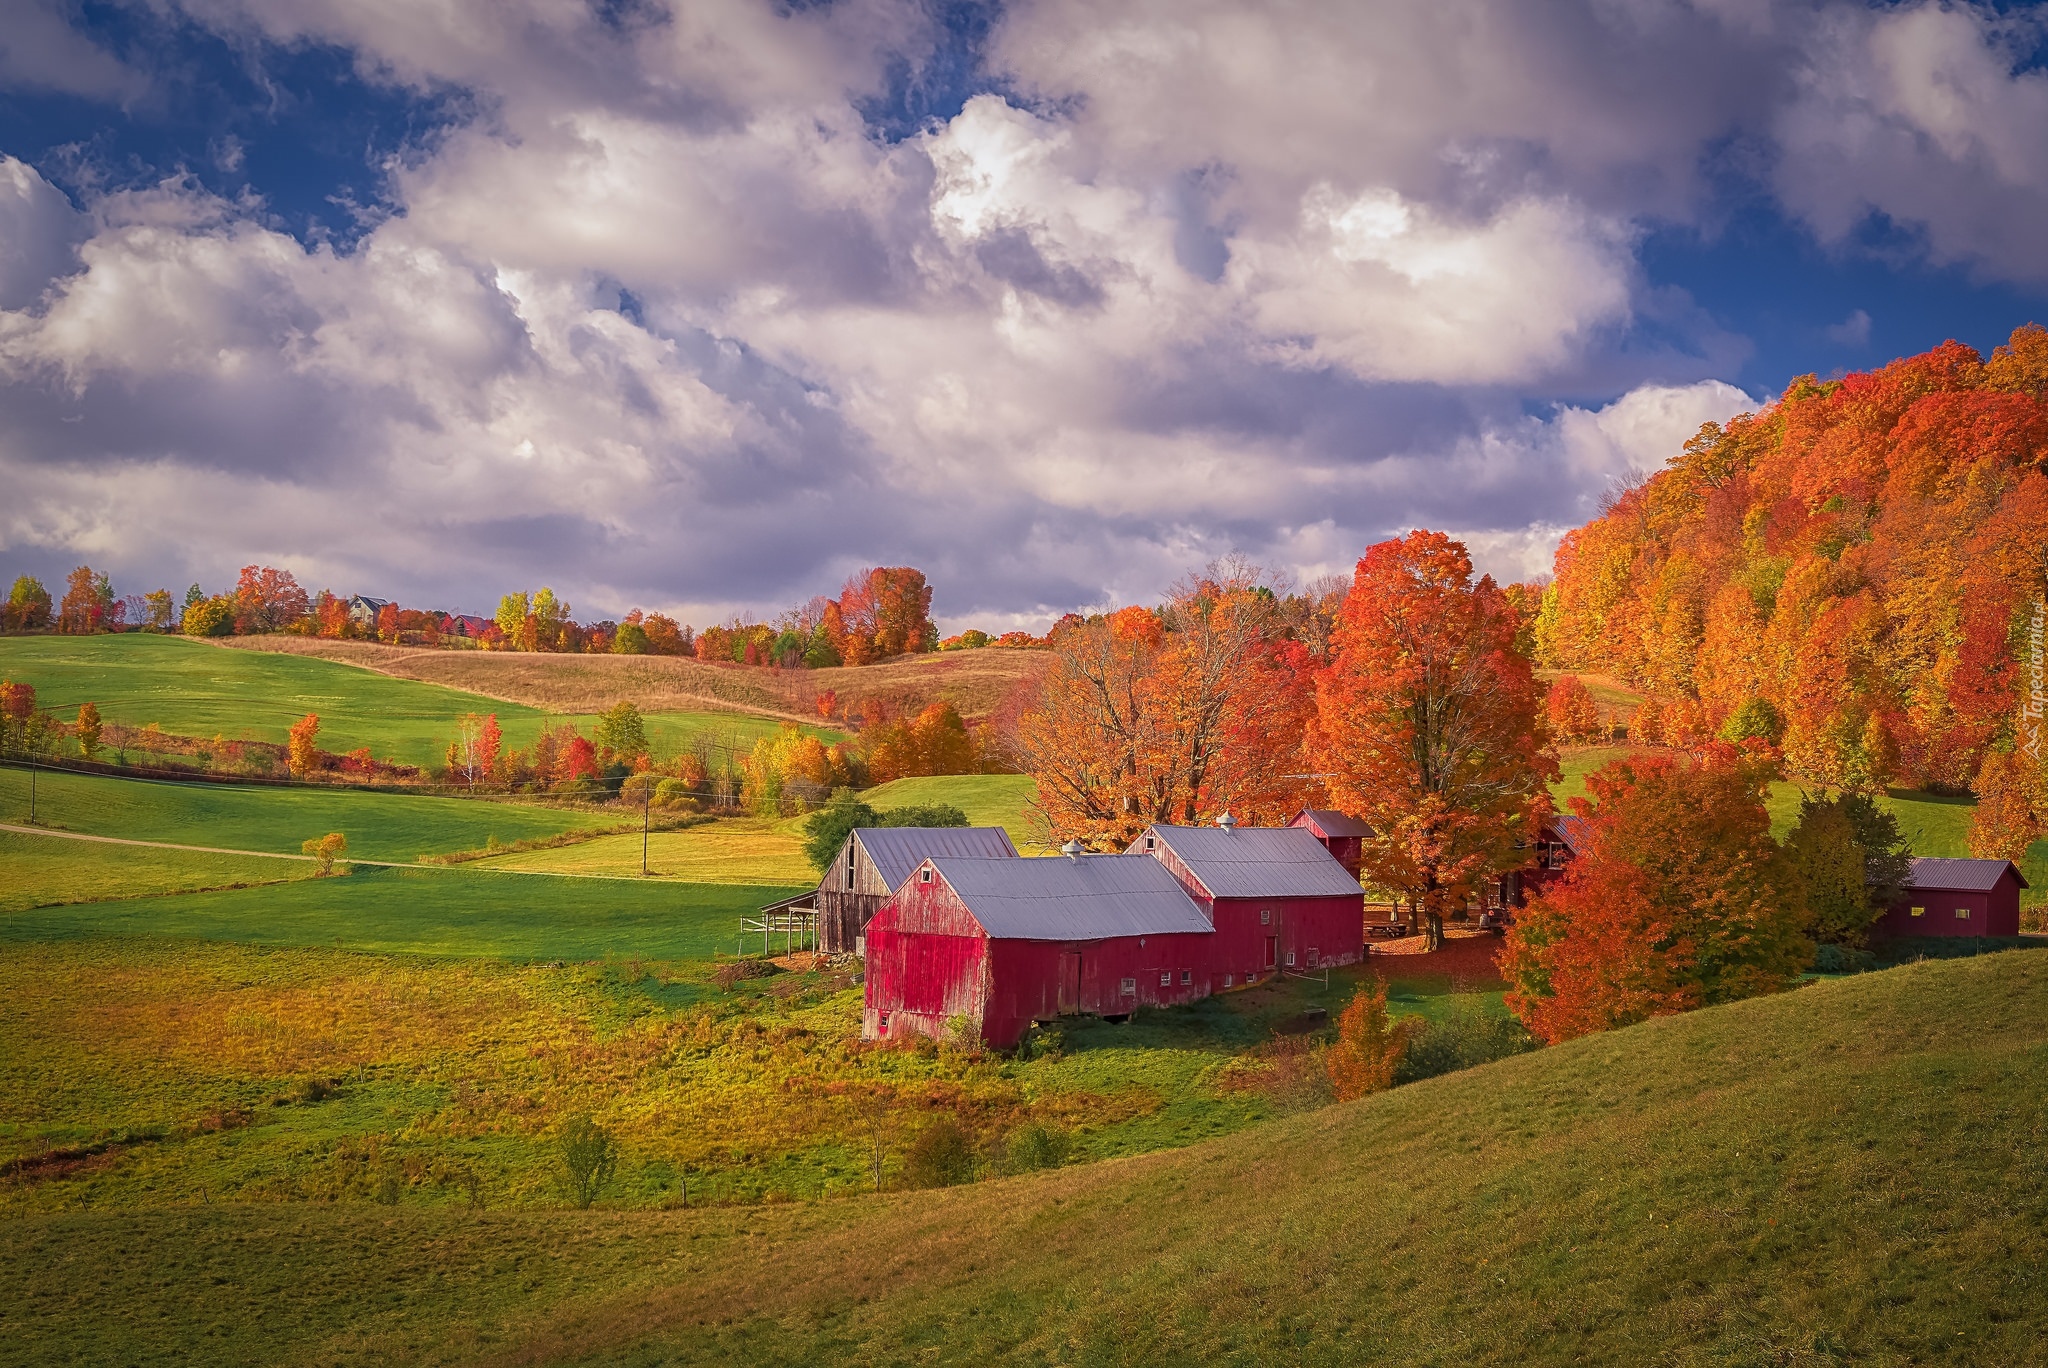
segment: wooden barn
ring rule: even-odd
[[[1354,879],[1361,877],[1363,842],[1374,835],[1373,829],[1360,819],[1332,810],[1305,809],[1289,822],[1290,826],[1307,830],[1320,842]]]
[[[1142,855],[1081,855],[1036,859],[928,858],[877,913],[867,930],[864,1035],[870,1039],[944,1035],[949,1018],[965,1018],[997,1049],[1013,1046],[1034,1022],[1078,1012],[1118,1019],[1139,1007],[1192,1001],[1211,992],[1212,930],[1206,915],[1160,862]]]
[[[1553,813],[1543,818],[1536,841],[1532,844],[1530,861],[1522,868],[1501,876],[1496,894],[1498,905],[1504,909],[1525,906],[1529,896],[1540,892],[1559,877],[1583,848],[1586,838],[1586,819],[1574,815]]]
[[[817,889],[809,897],[816,915],[817,948],[827,953],[860,953],[867,926],[886,900],[923,861],[932,856],[1009,859],[1020,858],[1007,833],[1001,828],[928,828],[892,827],[855,829],[826,870]],[[792,907],[802,899],[792,899],[776,908]]]
[[[2020,891],[2030,886],[2013,863],[2007,860],[1923,857],[1912,860],[1912,875],[1903,898],[1883,915],[1872,928],[1873,934],[1891,937],[2009,937],[2019,935]]]
[[[1155,825],[1135,840],[1127,853],[1146,853],[1161,861],[1208,916],[1217,936],[1212,952],[1217,970],[1241,983],[1261,974],[1356,962],[1364,955],[1363,888],[1316,835],[1304,827],[1238,828],[1226,816],[1210,827]]]

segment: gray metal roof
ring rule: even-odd
[[[1213,932],[1209,920],[1159,860],[1143,855],[1087,855],[1076,857],[989,859],[934,857],[931,864],[992,938],[1052,941],[1081,941],[1123,936]]]
[[[852,834],[858,838],[892,893],[925,859],[942,856],[1021,859],[1004,828],[996,827],[940,828],[890,827],[886,828],[857,828]]]
[[[1588,824],[1585,818],[1570,814],[1553,814],[1543,819],[1542,826],[1544,832],[1561,841],[1575,854],[1583,853],[1589,834]]]
[[[1315,828],[1328,838],[1369,838],[1375,834],[1373,828],[1362,820],[1334,810],[1305,809],[1293,820],[1297,825],[1305,819],[1314,824]]]
[[[1361,886],[1307,828],[1235,828],[1170,826],[1161,824],[1150,828],[1146,834],[1156,836],[1215,898],[1362,896]],[[1131,849],[1143,849],[1142,835]]]
[[[2012,869],[2021,889],[2031,887],[2010,861],[1994,859],[1917,857],[1912,862],[1912,873],[1908,888],[1914,890],[1987,892],[1992,890],[2007,869]]]

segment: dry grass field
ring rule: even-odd
[[[951,702],[970,724],[986,720],[1037,679],[1050,657],[1041,652],[1000,649],[942,653],[860,668],[782,671],[672,657],[550,654],[397,647],[377,643],[282,636],[224,638],[217,644],[228,648],[312,656],[400,678],[436,684],[555,713],[595,713],[626,697],[646,712],[725,710],[809,723],[819,722],[816,700],[823,691],[834,691],[842,704],[876,697],[899,716],[938,698]]]
[[[678,832],[653,832],[647,839],[647,865],[652,876],[696,884],[801,885],[815,883],[818,876],[801,852],[801,819],[786,823],[742,816]],[[633,833],[599,837],[573,845],[497,856],[476,863],[478,868],[639,878],[642,860],[642,835]]]

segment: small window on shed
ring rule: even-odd
[[[1956,918],[1966,920],[1970,918],[1971,914],[1971,909],[1967,907],[1956,907],[1955,912]]]
[[[929,884],[932,880],[932,870],[923,868],[920,872],[920,883]]]
[[[1191,970],[1183,969],[1180,974],[1180,983],[1185,986],[1191,985],[1192,979]]]
[[[1270,908],[1261,909],[1260,920],[1262,925],[1268,925],[1271,923],[1272,913]]]
[[[1124,996],[1136,996],[1136,980],[1133,976],[1120,979],[1120,994]]]
[[[1223,986],[1228,988],[1233,986],[1234,976],[1227,973],[1224,977]]]
[[[1156,837],[1148,834],[1145,838],[1144,843],[1144,850],[1149,853],[1155,851],[1157,844]]]
[[[1910,911],[1910,915],[1914,917],[1919,917],[1924,916],[1926,910],[1924,906],[1913,906]]]
[[[1296,962],[1296,956],[1294,950],[1289,950],[1286,955],[1285,962],[1287,966],[1291,968],[1295,966]]]
[[[1172,977],[1171,971],[1162,971],[1160,974],[1160,982],[1161,986],[1170,986]]]

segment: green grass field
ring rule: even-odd
[[[808,1363],[1783,1364],[2040,1364],[2048,1277],[2048,1106],[2037,1080],[2048,1066],[2048,956],[2022,953],[1902,967],[1646,1024],[1259,1126],[1188,1148],[935,1192],[692,1211],[469,1210],[422,1179],[398,1181],[394,1203],[190,1202],[149,1210],[39,1209],[1,1218],[0,1320],[18,1362]],[[85,1156],[78,1183],[136,1160]],[[249,1162],[252,1179],[286,1182],[290,1167]]]
[[[289,727],[308,712],[321,716],[320,746],[337,753],[367,746],[376,757],[419,766],[440,766],[459,717],[468,712],[497,714],[507,747],[526,747],[543,724],[569,721],[589,735],[594,717],[555,717],[533,708],[310,657],[258,651],[229,650],[178,637],[130,633],[87,637],[0,637],[0,676],[36,686],[39,705],[69,720],[83,702],[96,702],[106,720],[139,727],[155,721],[167,733],[282,743]],[[658,756],[688,748],[701,735],[746,747],[781,724],[733,712],[652,713],[647,720],[648,740]],[[829,740],[839,733],[813,728]]]
[[[181,890],[221,888],[307,877],[313,872],[310,864],[294,861],[132,847],[0,831],[0,915],[36,907],[152,896]]]
[[[964,775],[901,779],[863,791],[860,798],[876,809],[932,804],[951,804],[964,810],[971,826],[1003,826],[1021,851],[1032,840],[1024,810],[1034,791],[1033,781],[1025,775]]]
[[[646,837],[646,863],[650,876],[690,883],[768,885],[814,885],[819,877],[802,853],[800,836],[787,829],[789,824],[742,817],[673,832],[655,832]],[[476,868],[639,878],[642,869],[643,841],[640,833],[601,837],[569,846],[499,856],[473,863]]]
[[[616,824],[623,817],[535,804],[333,790],[163,782],[45,771],[35,777],[37,819],[48,827],[97,835],[231,849],[296,854],[306,838],[341,830],[349,839],[349,853],[361,859],[410,861],[422,854],[484,847],[493,835],[501,842],[550,837],[569,830]],[[22,822],[28,813],[30,776],[25,770],[0,768],[0,820]]]
[[[386,869],[358,866],[349,876],[293,882],[285,885],[27,910],[0,919],[0,938],[20,942],[112,935],[161,936],[279,946],[327,946],[436,956],[584,960],[610,956],[664,960],[704,959],[737,949],[740,916],[796,889],[491,873],[466,866]]]

